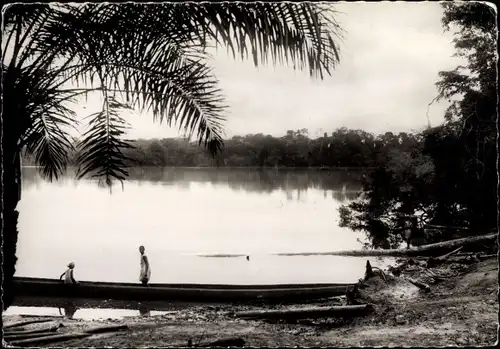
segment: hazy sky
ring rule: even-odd
[[[426,109],[437,93],[435,86],[439,71],[452,69],[458,65],[457,59],[452,57],[455,52],[451,42],[453,38],[451,33],[444,33],[441,24],[442,10],[438,2],[393,2],[353,3],[345,2],[335,4],[335,10],[342,12],[337,15],[337,20],[346,31],[344,39],[341,43],[341,62],[332,76],[325,77],[323,81],[310,78],[307,72],[294,71],[292,67],[254,66],[252,61],[235,60],[227,54],[224,48],[214,53],[214,59],[210,63],[213,67],[229,106],[225,132],[227,137],[252,133],[262,133],[280,136],[290,129],[308,128],[313,137],[343,126],[379,133],[387,131],[408,131],[421,129],[427,124]],[[159,138],[177,136],[179,132],[164,125],[153,124],[151,115],[130,114],[127,118],[132,125],[131,138]],[[446,103],[432,105],[429,113],[432,125],[441,122]]]

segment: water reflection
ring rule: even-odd
[[[73,319],[75,313],[78,309],[74,301],[74,300],[70,300],[72,299],[66,301],[63,308],[64,310],[64,316],[69,319]],[[61,312],[61,308],[59,308],[60,313]]]
[[[346,203],[344,202],[355,200],[360,195],[360,191],[356,191],[352,190],[354,191],[333,191],[331,192],[332,198],[341,203]]]
[[[148,317],[151,316],[151,309],[144,303],[139,302],[138,306],[139,308],[139,312],[140,316],[144,317]]]
[[[79,320],[120,319],[126,317],[137,317],[135,316],[148,317],[175,313],[179,310],[171,311],[172,307],[168,304],[147,304],[147,302],[121,302],[115,301],[110,303],[103,300],[87,300],[79,298],[71,299],[31,297],[27,298],[20,297],[14,301],[14,305],[5,311],[4,315],[43,316],[63,316],[68,319]],[[190,305],[184,305],[185,308]]]
[[[241,190],[259,193],[271,193],[277,190],[285,191],[288,199],[292,200],[291,192],[297,191],[297,201],[309,189],[315,189],[348,192],[346,195],[334,194],[341,200],[352,198],[362,189],[360,182],[362,172],[341,170],[329,171],[307,170],[298,169],[292,170],[230,168],[162,168],[153,167],[149,168],[130,168],[128,181],[136,181],[140,185],[145,183],[157,185],[174,185],[181,188],[189,189],[191,183],[210,183],[213,187],[225,186],[237,191]],[[23,169],[23,186],[27,188],[31,186],[39,187],[44,181],[40,176],[36,168],[27,167]],[[77,185],[73,169],[69,169],[66,175],[60,179],[58,183]]]
[[[354,262],[346,266],[344,262],[311,258],[297,262],[269,255],[274,253],[303,252],[324,252],[361,248],[361,234],[338,226],[338,209],[340,204],[356,198],[361,188],[359,181],[360,172],[337,171],[204,168],[132,168],[124,190],[119,187],[110,195],[91,181],[76,181],[71,170],[57,182],[50,184],[41,179],[36,168],[23,168],[23,196],[20,206],[17,276],[52,277],[61,264],[73,259],[80,265],[79,276],[82,280],[132,282],[137,279],[137,246],[146,245],[153,268],[154,282],[263,284],[267,283],[338,282],[352,277],[359,269]],[[230,254],[253,255],[250,263],[244,259],[219,260],[191,257],[197,254]],[[110,273],[102,268],[103,263],[118,266]]]

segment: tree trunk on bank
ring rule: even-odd
[[[323,255],[346,256],[360,257],[367,256],[407,257],[410,256],[427,256],[438,255],[441,253],[449,251],[457,248],[463,246],[471,245],[479,243],[486,244],[497,243],[498,233],[491,234],[458,239],[415,247],[407,249],[392,249],[370,250],[357,250],[330,252],[308,253],[278,253],[277,255],[287,256],[300,255]]]
[[[369,304],[363,304],[359,305],[338,306],[324,307],[318,307],[294,309],[274,310],[261,310],[237,312],[234,316],[241,318],[253,319],[256,318],[315,318],[319,317],[342,316],[352,317],[362,315],[373,310],[373,306]]]
[[[17,138],[19,138],[14,136],[15,130],[9,126],[7,113],[4,113],[2,123],[0,126],[2,142],[1,156],[2,201],[2,239],[3,245],[2,249],[3,257],[2,280],[3,296],[3,310],[5,310],[12,304],[14,296],[13,291],[13,279],[15,272],[15,267],[17,260],[16,251],[18,236],[17,226],[19,214],[16,207],[20,199],[20,155],[16,148]]]
[[[346,251],[340,252],[336,255],[353,256],[415,256],[434,255],[460,247],[478,243],[495,243],[499,234],[490,234],[488,235],[484,235],[452,240],[443,242],[419,246],[407,249],[397,249],[377,250],[355,251]]]

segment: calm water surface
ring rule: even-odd
[[[74,312],[73,319],[90,320],[113,319],[122,319],[126,317],[145,316],[155,316],[168,314],[168,312],[156,311],[150,311],[145,314],[137,310],[108,308],[98,309],[93,308],[89,309],[80,308]],[[57,317],[66,315],[65,310],[61,308],[47,307],[42,306],[38,307],[11,306],[2,314],[6,316],[12,315],[45,316]]]
[[[135,168],[123,188],[117,185],[111,192],[92,181],[76,181],[71,173],[57,182],[49,183],[40,178],[36,168],[24,168],[22,200],[20,206],[17,276],[58,278],[70,260],[76,262],[75,277],[80,280],[136,282],[139,275],[139,245],[144,245],[152,267],[152,282],[257,284],[264,283],[350,282],[362,277],[366,259],[328,256],[276,256],[271,254],[286,252],[322,252],[360,248],[363,235],[338,227],[338,207],[356,198],[361,188],[359,180],[361,172],[333,171],[290,171],[234,169]],[[250,255],[250,262],[243,257],[224,258],[207,257],[220,254],[229,255]],[[372,264],[379,265],[385,262],[374,260]]]

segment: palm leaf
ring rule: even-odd
[[[82,17],[75,15],[71,20],[78,24],[58,29],[59,35],[51,35],[52,38],[60,38],[61,42],[50,41],[51,47],[64,46],[66,51],[76,57],[77,64],[89,64],[89,70],[83,72],[79,78],[81,83],[89,82],[85,79],[90,75],[90,84],[108,82],[106,89],[122,92],[124,99],[133,106],[144,111],[151,111],[155,119],[170,125],[174,124],[191,135],[196,135],[200,144],[203,143],[213,153],[222,150],[222,127],[224,106],[217,85],[217,80],[212,76],[211,69],[196,57],[201,54],[199,50],[187,50],[168,40],[161,40],[158,35],[145,32],[125,30],[120,31],[120,22],[112,27],[113,31],[105,31],[103,27],[109,27],[109,13],[97,13],[104,7],[99,5],[84,7]],[[67,23],[71,13],[63,13]],[[96,31],[89,34],[89,28]],[[90,20],[97,21],[91,25]]]
[[[200,38],[207,34],[213,39],[220,43],[227,45],[233,52],[237,51],[241,53],[242,58],[247,58],[250,51],[256,66],[259,62],[266,63],[269,57],[273,63],[285,64],[289,62],[301,69],[308,69],[311,75],[322,77],[324,72],[330,74],[340,58],[336,41],[341,38],[341,31],[339,26],[335,21],[333,7],[307,3],[271,2],[273,3],[230,3],[218,4],[204,3],[196,6],[196,11],[187,11],[192,23],[199,23],[196,33]]]
[[[334,13],[331,7],[307,3],[280,3],[161,4],[92,4],[52,6],[36,15],[23,17],[19,15],[9,22],[11,37],[17,46],[27,47],[12,61],[19,68],[28,63],[26,74],[33,74],[44,70],[52,74],[36,89],[47,89],[51,95],[38,94],[37,103],[42,103],[32,121],[32,129],[26,132],[23,140],[38,145],[31,148],[41,154],[61,154],[67,143],[61,148],[50,147],[49,137],[42,138],[42,132],[51,133],[62,140],[64,133],[60,127],[48,127],[47,118],[55,125],[69,125],[76,122],[64,105],[76,94],[99,90],[104,96],[105,106],[101,112],[91,116],[90,127],[79,146],[80,151],[78,176],[101,176],[107,182],[113,177],[122,180],[126,174],[122,149],[129,145],[121,139],[125,131],[124,120],[117,116],[118,103],[124,102],[140,110],[153,112],[154,119],[175,126],[196,138],[213,154],[221,151],[225,106],[216,80],[206,62],[209,56],[206,52],[207,46],[223,44],[235,54],[240,53],[242,59],[252,56],[255,65],[269,62],[292,65],[300,69],[308,69],[311,76],[323,77],[325,72],[329,74],[339,61],[337,41],[340,37],[340,28],[333,18]],[[65,91],[60,87],[67,81],[72,81],[82,87],[82,91]],[[52,159],[57,163],[56,172],[62,168],[62,156],[44,155],[46,162]],[[110,99],[115,91],[122,100]],[[27,106],[23,114],[32,117]],[[32,29],[24,23],[35,23]],[[25,37],[28,44],[22,42]]]
[[[92,178],[103,179],[106,185],[111,186],[113,178],[122,181],[128,176],[125,164],[127,158],[122,151],[127,148],[131,147],[128,142],[121,139],[128,127],[126,121],[118,115],[118,111],[126,106],[116,101],[113,97],[106,94],[102,109],[100,112],[89,115],[89,130],[84,133],[83,138],[77,146],[78,153],[76,161],[77,169],[76,177],[80,179],[88,175]]]
[[[14,134],[19,152],[26,146],[26,151],[34,156],[39,165],[42,176],[50,179],[57,178],[65,170],[68,160],[68,152],[72,147],[68,139],[67,128],[73,126],[76,122],[74,113],[63,104],[72,98],[66,93],[51,88],[50,70],[29,68],[20,69],[16,67],[10,68],[4,66],[4,74],[3,78],[4,86],[3,115],[6,125],[9,125],[9,133]]]
[[[53,67],[55,56],[52,51],[45,54],[36,51],[36,41],[33,36],[47,21],[53,11],[48,5],[38,4],[31,6],[13,6],[8,8],[5,13],[4,29],[7,39],[2,42],[2,49],[5,54],[3,58],[3,117],[5,122],[17,143],[18,153],[23,149],[34,157],[40,166],[39,170],[42,176],[51,180],[56,179],[65,171],[68,161],[68,151],[72,148],[67,131],[68,127],[73,127],[76,122],[74,113],[65,104],[72,101],[72,94],[58,89],[54,82],[58,80],[58,72]]]

